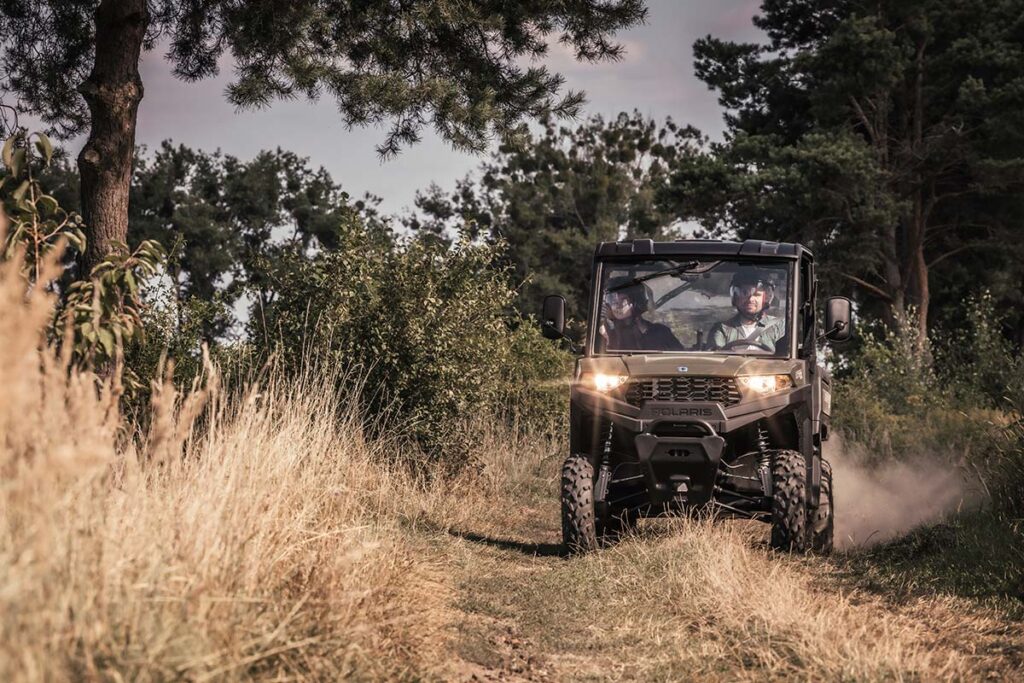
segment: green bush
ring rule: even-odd
[[[567,373],[566,356],[512,313],[516,294],[506,270],[495,265],[501,258],[501,247],[461,241],[449,247],[434,240],[414,239],[402,244],[353,221],[342,229],[337,247],[313,255],[293,253],[267,266],[274,292],[273,301],[249,321],[250,339],[276,349],[288,367],[296,369],[314,362],[340,368],[343,376],[359,376],[365,381],[364,396],[369,416],[396,415],[434,458],[446,458],[449,465],[458,466],[461,439],[457,427],[482,414],[540,420],[556,409],[557,381]]]
[[[916,325],[912,318],[904,321],[901,327],[908,332],[902,333],[880,326],[868,327],[863,331],[859,352],[848,360],[848,366],[835,387],[836,425],[848,439],[862,443],[868,452],[880,459],[904,456],[933,448],[936,443],[943,443],[946,437],[937,434],[935,442],[930,438],[932,430],[924,426],[935,416],[943,416],[942,421],[953,411],[949,393],[927,358],[931,350],[919,354],[916,337]]]
[[[508,351],[509,360],[503,377],[502,398],[504,402],[501,413],[507,421],[520,424],[526,429],[541,430],[551,435],[567,429],[569,381],[572,368],[572,356],[550,340],[542,337],[539,324],[531,319],[520,323],[509,330]]]
[[[986,291],[965,303],[964,327],[947,335],[936,355],[936,366],[949,383],[961,404],[1001,408],[1024,406],[1024,359],[1002,332],[1005,315],[997,310],[993,297]]]
[[[905,335],[878,327],[866,330],[860,351],[851,357],[836,388],[836,425],[848,439],[861,443],[877,460],[923,454],[943,457],[952,464],[961,464],[982,477],[997,509],[1019,516],[1024,510],[1024,425],[1020,422],[1024,377],[1024,363],[1001,332],[1001,322],[987,294],[965,304],[964,328],[950,332],[937,331],[924,354],[918,353],[915,337],[916,324],[912,319],[904,322]]]
[[[142,385],[130,368],[120,366],[124,345],[138,339],[143,325],[140,286],[157,272],[165,257],[163,246],[152,240],[144,240],[132,251],[125,244],[114,242],[112,251],[85,276],[71,281],[63,267],[75,253],[85,250],[85,238],[81,216],[62,208],[55,197],[47,193],[40,180],[53,158],[53,148],[46,135],[19,131],[7,139],[2,150],[3,170],[0,174],[0,203],[4,215],[0,220],[0,260],[14,259],[19,263],[26,287],[43,287],[61,294],[49,335],[51,344],[70,346],[70,358],[77,367],[96,370],[102,375],[124,373],[120,376],[130,393]]]
[[[219,297],[208,300],[191,297],[185,300],[178,300],[166,279],[155,277],[146,282],[141,292],[141,334],[126,343],[124,350],[125,367],[141,380],[137,389],[127,396],[123,407],[136,423],[143,426],[150,413],[151,382],[171,379],[180,386],[187,386],[204,371],[203,346],[209,343],[209,352],[223,376],[234,371],[234,352],[241,344],[216,343],[207,337],[207,332],[215,322],[229,318],[231,308]]]
[[[912,315],[901,324],[905,334],[879,326],[865,330],[859,353],[849,359],[849,366],[836,387],[836,424],[847,438],[860,443],[877,459],[901,458],[924,453],[962,462],[985,453],[991,446],[995,424],[1001,415],[987,403],[965,399],[959,372],[964,366],[954,366],[938,359],[949,357],[948,347],[929,342],[923,353],[917,348],[916,323]]]
[[[1020,524],[1024,524],[1024,421],[1018,414],[1018,419],[1006,427],[1003,433],[1003,438],[992,454],[987,468],[990,491],[997,509],[1013,518]]]

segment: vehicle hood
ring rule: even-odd
[[[738,376],[793,373],[802,366],[801,361],[789,359],[763,358],[723,354],[636,354],[632,355],[581,358],[580,363],[581,372],[596,372],[612,374],[627,374],[631,376],[677,376],[681,374],[699,376],[734,377]]]

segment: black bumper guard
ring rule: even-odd
[[[684,420],[686,424],[698,426],[706,432],[700,436],[659,436],[644,431],[633,438],[651,501],[660,504],[671,501],[697,505],[709,502],[712,498],[715,481],[725,443],[724,438],[718,435],[708,422],[701,420]]]

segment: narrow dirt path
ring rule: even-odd
[[[438,548],[453,573],[457,630],[453,644],[454,674],[463,681],[646,680],[760,680],[796,677],[835,680],[1021,680],[1024,676],[1024,626],[997,611],[948,595],[893,599],[862,587],[845,559],[795,558],[773,554],[759,539],[763,526],[735,523],[652,522],[619,545],[584,558],[561,557],[557,507],[553,500],[519,505],[472,528],[454,528],[439,540]]]
[[[486,525],[483,532],[459,529],[449,531],[443,545],[456,571],[455,578],[458,596],[455,607],[459,616],[455,648],[459,663],[456,669],[460,679],[474,681],[539,681],[560,680],[559,670],[552,665],[554,655],[543,638],[547,626],[559,617],[554,613],[533,610],[533,600],[546,578],[565,564],[560,542],[560,531],[555,525],[557,508],[524,506],[501,522]]]

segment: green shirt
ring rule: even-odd
[[[716,323],[713,327],[708,340],[709,348],[713,350],[722,348],[732,342],[754,337],[749,346],[740,345],[734,346],[734,350],[746,350],[753,349],[774,351],[776,343],[785,336],[785,320],[780,317],[764,315],[756,322],[744,329],[740,316],[736,315],[728,321]]]

